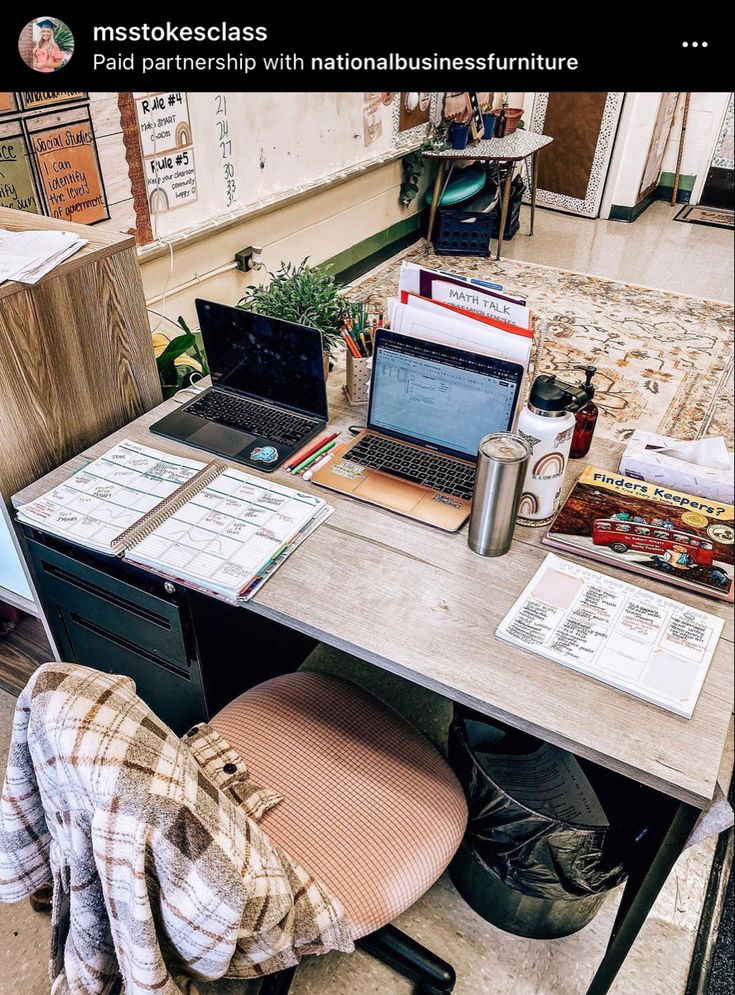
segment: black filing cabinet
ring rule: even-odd
[[[24,532],[30,561],[47,619],[63,660],[131,677],[141,698],[178,734],[209,718],[239,693],[277,674],[295,670],[316,645],[315,641],[242,607],[231,606],[168,581],[116,558],[97,555],[47,536],[26,526]]]

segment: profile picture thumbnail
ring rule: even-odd
[[[45,73],[56,72],[68,63],[74,53],[74,37],[66,23],[54,17],[42,16],[27,23],[21,32],[18,44],[20,56],[28,66],[38,72]]]

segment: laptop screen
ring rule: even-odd
[[[214,386],[234,390],[256,399],[267,401],[321,418],[327,419],[327,404],[321,333],[313,328],[253,313],[234,307],[197,299],[196,304],[204,346]]]
[[[524,371],[522,365],[382,330],[377,333],[370,399],[369,428],[407,440],[423,443],[440,450],[475,459],[479,440],[489,433],[509,430],[513,422],[520,386]]]

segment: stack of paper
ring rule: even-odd
[[[398,298],[388,300],[388,313],[391,331],[520,364],[527,372],[533,343],[533,315],[523,299],[505,292],[501,286],[450,274],[434,271],[405,261],[400,274]]]
[[[15,232],[0,229],[0,282],[7,280],[33,284],[85,245],[86,241],[74,232],[53,230],[45,231],[27,231]]]
[[[498,638],[687,718],[691,718],[724,625],[721,618],[588,569],[550,553],[496,630]]]

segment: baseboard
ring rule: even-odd
[[[611,204],[609,220],[628,222],[633,222],[655,201],[666,201],[671,203],[674,186],[675,174],[665,172],[661,174],[658,186],[635,205],[631,206],[617,205]],[[690,203],[692,191],[696,177],[692,175],[682,175],[679,179],[676,201],[677,205]]]
[[[420,239],[426,227],[427,210],[422,210],[414,214],[325,261],[320,265],[330,266],[337,282],[341,285],[349,283]]]

